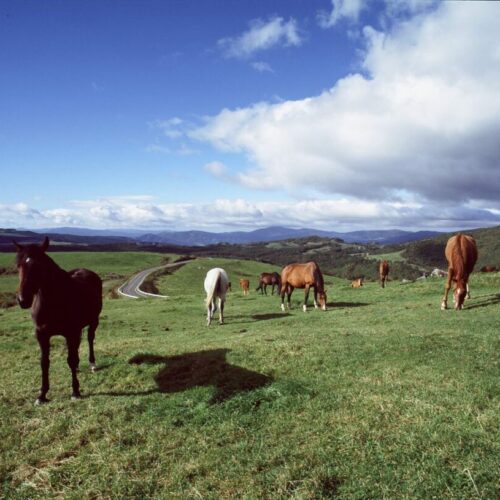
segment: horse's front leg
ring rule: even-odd
[[[48,402],[48,400],[46,396],[49,389],[49,385],[50,347],[50,340],[49,336],[37,331],[37,338],[40,348],[41,355],[40,360],[41,366],[42,382],[39,394],[34,404],[40,404]]]
[[[441,310],[446,310],[447,308],[447,301],[449,290],[451,286],[451,282],[453,273],[453,269],[449,267],[448,272],[447,280],[445,284],[445,289],[444,294],[441,305]]]
[[[466,284],[466,298],[469,299],[471,298],[470,294],[470,290],[468,282]]]
[[[307,310],[307,303],[310,289],[310,285],[306,285],[305,288],[304,301],[303,308],[303,312],[306,312]]]
[[[79,380],[78,382],[77,374],[79,363],[79,347],[81,339],[81,331],[72,331],[67,334],[66,339],[68,351],[67,362],[71,370],[72,378],[72,399],[77,399],[81,398]]]
[[[313,287],[313,292],[314,306],[316,310],[319,306],[318,307],[317,294],[318,296],[317,288],[315,287]]]
[[[88,335],[89,357],[89,363],[90,369],[93,373],[97,371],[96,362],[95,364],[94,346],[95,332],[99,323],[98,324],[98,319],[95,323],[91,323],[88,328]]]

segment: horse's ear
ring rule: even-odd
[[[43,252],[47,252],[46,251],[49,245],[49,238],[46,236],[42,244],[41,243],[41,248]]]
[[[17,251],[21,251],[23,248],[23,246],[19,244],[14,240],[12,240],[12,241],[15,246],[17,250]]]

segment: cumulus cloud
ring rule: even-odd
[[[228,37],[218,40],[217,45],[226,57],[242,59],[247,58],[258,52],[270,49],[276,47],[300,46],[303,41],[298,28],[297,22],[292,18],[286,21],[281,17],[272,17],[267,22],[259,19],[252,20],[249,24],[249,29],[240,35],[235,37]]]
[[[325,29],[335,26],[340,20],[345,18],[351,21],[357,21],[361,10],[367,6],[367,2],[363,0],[331,0],[332,7],[329,12],[322,10],[318,12],[317,19],[320,26]]]
[[[500,15],[500,2],[443,2],[433,11],[396,25],[387,34],[370,27],[364,27],[365,51],[362,61],[363,73],[348,75],[322,94],[300,100],[277,103],[260,103],[240,109],[225,109],[215,116],[207,117],[204,125],[190,133],[191,137],[211,144],[222,151],[240,152],[247,156],[254,167],[238,175],[241,183],[254,188],[285,188],[296,191],[301,189],[370,200],[407,200],[411,198],[424,202],[462,203],[475,200],[496,200],[500,191],[498,168],[500,160],[500,39],[497,20]]]
[[[363,201],[351,198],[293,201],[274,201],[252,202],[242,199],[220,199],[204,203],[158,203],[149,197],[124,197],[75,201],[68,207],[39,210],[23,204],[0,206],[0,226],[13,227],[23,226],[32,228],[66,226],[101,228],[175,229],[230,230],[234,229],[248,230],[275,225],[294,227],[306,227],[329,230],[345,231],[370,227],[387,228],[454,230],[452,229],[491,226],[500,224],[500,209],[486,208],[476,203],[466,206],[459,204],[440,204],[432,206],[413,202]]]

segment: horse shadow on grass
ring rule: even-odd
[[[477,303],[475,300],[473,304],[466,304],[464,309],[472,309],[490,306],[500,303],[500,294],[496,294],[486,295],[477,297]]]
[[[252,315],[252,319],[256,320],[257,321],[261,321],[275,319],[280,319],[284,317],[291,316],[291,314],[289,313],[279,312],[277,313],[257,314]]]
[[[111,392],[107,395],[122,396],[130,396],[145,395],[155,393],[176,393],[200,386],[212,386],[216,389],[209,403],[214,404],[221,403],[239,393],[255,390],[271,383],[274,379],[269,376],[227,363],[226,356],[231,349],[215,349],[172,356],[163,356],[147,353],[138,354],[129,359],[129,364],[154,364],[163,365],[160,370],[154,377],[158,389],[141,392]]]

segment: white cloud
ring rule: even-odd
[[[267,72],[274,73],[274,72],[272,68],[267,62],[260,61],[256,61],[251,63],[252,68],[261,73]]]
[[[213,162],[208,163],[204,166],[204,170],[206,171],[215,177],[223,177],[228,174],[227,173],[227,167],[222,163],[217,161],[213,161]]]
[[[317,96],[274,104],[262,103],[235,110],[224,109],[218,115],[206,118],[205,125],[190,133],[191,137],[211,144],[222,151],[240,152],[247,156],[254,167],[239,175],[240,182],[254,188],[285,188],[296,191],[301,189],[364,199],[400,199],[402,191],[416,199],[462,203],[468,200],[496,200],[500,191],[500,86],[500,36],[497,20],[500,16],[500,2],[444,2],[434,11],[394,26],[390,33],[383,34],[367,26],[363,31],[367,43],[362,65],[368,76],[352,74],[339,81],[329,90]]]
[[[172,139],[176,139],[182,137],[184,134],[182,127],[186,123],[178,117],[174,117],[166,120],[155,120],[149,124],[152,128],[159,129],[165,137]]]
[[[300,35],[297,23],[293,18],[286,21],[281,17],[272,17],[266,22],[261,19],[256,19],[250,22],[250,26],[248,30],[236,37],[229,37],[218,40],[217,44],[219,48],[227,58],[247,58],[258,52],[280,46],[300,46],[303,41]]]
[[[248,230],[275,225],[294,227],[307,227],[328,230],[345,231],[357,229],[381,228],[426,229],[449,230],[491,226],[500,224],[500,210],[476,203],[465,206],[458,204],[420,204],[413,202],[361,201],[353,198],[317,199],[298,201],[274,201],[252,202],[241,199],[219,199],[204,203],[158,203],[149,197],[139,196],[75,201],[68,207],[38,210],[24,204],[10,205],[0,205],[0,227],[48,227],[67,226],[101,228],[118,228],[161,229]]]
[[[323,11],[319,11],[317,17],[319,25],[325,29],[335,26],[341,19],[346,18],[349,20],[354,22],[358,20],[361,10],[367,6],[366,0],[331,0],[332,7],[330,12]]]

